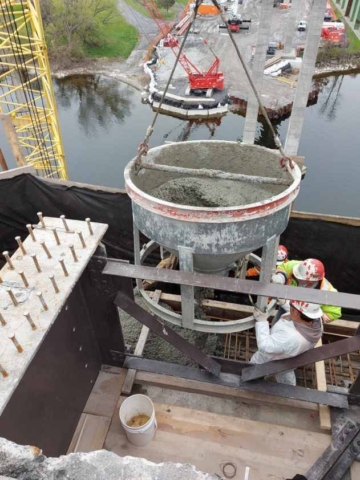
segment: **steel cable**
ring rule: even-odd
[[[263,105],[259,94],[252,79],[249,71],[242,56],[227,22],[227,19],[217,0],[212,0],[212,3],[218,8],[222,20],[226,26],[230,38],[250,85],[258,103],[260,109],[274,139],[275,144],[278,148],[283,157],[283,159],[287,164],[289,170],[293,168],[292,160],[287,156],[280,140]],[[161,98],[160,103],[151,125],[148,128],[143,141],[139,147],[139,152],[135,162],[135,172],[138,172],[141,168],[141,157],[148,152],[148,142],[152,133],[161,107],[170,84],[176,67],[180,57],[189,32],[195,20],[199,6],[202,2],[202,0],[197,0],[194,10],[194,16],[187,29],[182,42],[174,65],[165,89]]]
[[[17,34],[18,38],[16,38],[16,19],[12,5],[8,5],[7,0],[5,0],[5,10],[3,6],[2,0],[0,0],[0,4],[2,11],[7,10],[6,11],[10,21],[12,17],[12,23],[14,24],[12,35],[10,31],[9,25],[5,22],[7,32],[9,37],[9,41],[14,58],[17,72],[21,83],[23,83],[22,78],[20,75],[21,69],[17,55],[22,58],[22,63],[25,64],[25,59],[18,31]],[[36,118],[34,122],[34,114],[38,117],[36,109],[36,104],[34,94],[31,86],[28,93],[26,89],[21,89],[24,95],[25,101],[30,117],[33,128],[36,143],[38,148],[44,170],[48,173],[51,171],[48,167],[49,163],[44,157],[43,153],[44,153],[39,140],[39,130],[37,126]],[[15,51],[13,43],[11,40],[11,34],[18,51]],[[26,23],[24,8],[23,10],[24,22]],[[34,106],[34,113],[32,110],[31,102]],[[31,100],[28,98],[30,94]]]
[[[138,172],[141,168],[141,160],[143,155],[147,153],[148,147],[148,142],[153,132],[155,124],[159,115],[161,107],[163,103],[168,90],[176,68],[178,64],[180,58],[190,30],[196,18],[198,10],[202,0],[196,0],[195,8],[194,8],[192,21],[190,21],[177,55],[172,69],[167,83],[163,92],[162,96],[160,100],[159,106],[153,118],[151,125],[147,129],[146,134],[143,141],[140,145],[138,154],[135,161],[135,172]]]

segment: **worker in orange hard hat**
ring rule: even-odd
[[[319,305],[298,301],[290,301],[290,312],[283,314],[277,323],[270,328],[267,318],[268,314],[262,312],[256,308],[253,314],[256,321],[255,327],[258,350],[251,358],[252,363],[259,364],[296,356],[314,347],[322,335],[323,329],[321,319],[323,312]],[[287,371],[276,375],[277,382],[296,385],[296,379],[294,371]]]
[[[327,291],[337,291],[325,277],[325,268],[322,262],[317,259],[310,258],[303,261],[290,261],[277,267],[276,273],[272,277],[272,282],[277,284],[297,286],[308,288],[312,288]],[[322,319],[324,323],[328,323],[341,317],[341,308],[336,306],[325,305],[321,306],[323,313]],[[278,313],[274,319],[273,324],[279,319],[284,310],[289,310],[288,302],[280,299],[279,304],[281,307]]]
[[[278,266],[282,264],[283,263],[288,261],[288,249],[283,245],[279,245],[277,253],[277,260],[276,265]],[[259,266],[255,266],[253,267],[248,269],[247,272],[247,277],[258,277],[260,274],[261,267]]]

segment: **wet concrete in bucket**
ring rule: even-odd
[[[150,194],[155,197],[162,200],[182,205],[201,207],[225,207],[240,206],[260,202],[280,193],[284,190],[284,186],[278,185],[267,185],[244,182],[240,181],[187,177],[185,178],[179,178],[170,180],[152,190]]]

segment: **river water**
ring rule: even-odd
[[[136,155],[138,147],[154,114],[147,105],[141,105],[139,92],[117,81],[99,76],[75,77],[55,81],[55,89],[70,180],[114,187],[124,187],[123,170],[128,161]],[[323,89],[316,104],[307,108],[306,116],[298,155],[304,155],[307,168],[307,174],[295,206],[297,210],[348,216],[360,216],[359,196],[360,184],[360,75],[329,77],[329,82]],[[151,139],[151,146],[157,146],[168,140],[187,140],[210,139],[241,140],[244,120],[240,115],[228,114],[219,125],[211,124],[198,125],[170,117],[160,115]],[[266,146],[273,146],[269,132],[258,124],[257,143]],[[284,141],[288,123],[287,119],[276,126],[280,137]]]

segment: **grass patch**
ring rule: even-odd
[[[100,36],[104,45],[98,46],[85,46],[85,53],[87,56],[96,58],[103,57],[112,58],[117,57],[128,58],[135,46],[138,40],[138,33],[135,27],[127,23],[125,19],[120,14],[118,18],[113,20],[110,24],[102,26],[99,32],[99,36]]]
[[[149,12],[142,2],[141,0],[125,0],[126,2],[129,6],[143,15],[147,17],[152,18]],[[176,10],[172,6],[167,12],[167,10],[159,7],[159,9],[165,20],[173,20],[176,16]]]
[[[356,52],[360,52],[360,40],[349,25],[341,12],[332,1],[331,4],[337,19],[339,19],[344,22],[347,37],[349,41],[349,45],[346,51],[350,53]]]
[[[188,0],[176,0],[177,2],[178,3],[182,5],[186,6],[188,2]]]

